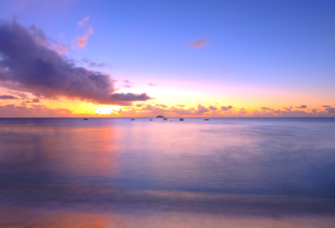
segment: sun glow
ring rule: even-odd
[[[95,113],[100,114],[107,115],[112,113],[117,114],[117,112],[119,108],[118,106],[99,106],[101,107],[96,107],[96,109],[94,111]]]

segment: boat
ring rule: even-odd
[[[210,119],[205,119],[203,120],[208,121]]]
[[[135,121],[135,119],[131,119],[131,121]]]
[[[164,116],[160,115],[159,115],[155,118],[166,118]]]
[[[82,119],[85,120],[89,120],[86,118]]]
[[[153,121],[153,119],[150,119],[150,121]]]
[[[178,120],[183,121],[184,121],[184,118],[181,118]]]

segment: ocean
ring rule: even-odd
[[[0,123],[0,227],[156,227],[335,227],[335,118],[209,118],[209,122],[201,118],[185,118],[183,122],[176,118],[169,118],[165,121],[159,118],[137,118],[133,121],[128,118],[90,118],[86,120],[79,118],[1,118]]]

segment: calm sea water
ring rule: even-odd
[[[82,119],[0,119],[0,227],[335,227],[335,118],[211,118],[208,122],[201,118],[187,118],[182,122],[175,118],[169,120],[141,118],[131,122],[129,118],[119,119],[90,119],[86,121]]]

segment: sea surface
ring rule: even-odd
[[[225,227],[229,228],[276,227],[335,227],[335,118],[210,118],[208,122],[201,118],[184,118],[183,122],[176,118],[170,118],[166,121],[158,118],[136,118],[134,122],[128,118],[84,119],[80,118],[54,118],[8,119],[2,118],[0,122],[0,227],[60,227],[64,228],[77,227],[110,227],[114,228],[133,227]]]

